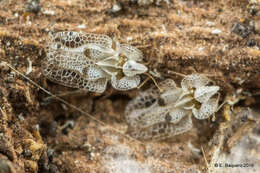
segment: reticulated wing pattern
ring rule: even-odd
[[[199,74],[190,74],[192,75],[187,75],[186,78],[185,76],[181,82],[181,86],[184,91],[187,91],[192,88],[199,88],[206,85],[210,82],[210,78],[209,80],[205,75]]]
[[[141,109],[145,109],[149,108],[156,103],[157,104],[159,96],[160,96],[160,92],[157,88],[153,87],[145,91],[141,92],[140,91],[138,96],[137,96],[129,102],[127,106],[126,105],[125,114],[126,116],[130,115],[130,113],[134,110]],[[166,89],[168,87],[176,87],[176,85],[174,81],[170,79],[167,79],[159,84],[159,85],[162,89]]]
[[[142,60],[142,52],[134,47],[127,45],[121,45],[117,42],[113,41],[109,36],[99,34],[85,33],[69,31],[58,32],[51,35],[51,39],[46,49],[46,58],[43,66],[43,74],[52,80],[69,87],[89,89],[91,91],[95,90],[92,86],[96,84],[99,91],[103,90],[103,86],[106,86],[107,81],[110,80],[112,85],[115,89],[124,91],[136,88],[140,83],[141,79],[139,75],[135,75],[129,76],[122,70],[124,63],[132,59],[137,61]],[[82,81],[85,81],[84,85],[82,85]],[[76,76],[79,80],[75,80]],[[137,71],[140,69],[133,69]]]
[[[143,60],[143,56],[142,52],[138,49],[132,46],[124,44],[120,44],[120,52],[125,55],[129,57],[129,59],[137,61],[141,61]]]
[[[66,69],[72,71],[73,71],[83,78],[85,79],[83,80],[95,80],[103,78],[107,77],[106,76],[106,75],[101,69],[97,67],[92,60],[86,59],[86,58],[82,53],[78,52],[72,52],[60,50],[58,51],[53,51],[47,52],[47,56],[45,61],[44,62],[45,66],[41,67],[45,70],[43,70],[43,74],[47,77],[51,77],[52,81],[57,81],[61,84],[71,87],[77,88],[79,80],[77,81],[76,79],[72,80],[62,80],[68,76],[62,76],[66,74],[61,73],[60,75],[53,75],[51,76],[45,73],[47,69],[46,70],[47,66],[49,71],[50,70],[52,69],[56,71],[60,68],[59,72],[63,71]],[[55,76],[58,79],[54,79]],[[51,69],[49,67],[53,67]]]
[[[152,105],[147,109],[143,109],[133,110],[129,116],[131,117],[131,120],[129,121],[129,125],[134,128],[145,128],[153,125],[160,122],[164,122],[166,121],[165,118],[169,112],[169,107],[157,107]]]
[[[61,50],[65,51],[74,52],[80,52],[87,57],[95,61],[100,60],[105,58],[111,53],[112,47],[112,39],[109,37],[105,35],[88,33],[83,33],[70,31],[66,31],[64,32],[58,32],[51,35],[51,39],[50,43],[47,48],[48,52]]]
[[[160,100],[162,103],[167,105],[168,104],[172,104],[177,101],[180,96],[182,92],[182,89],[177,87],[176,82],[175,84],[174,80],[170,79],[167,79],[159,83],[160,88],[164,91],[160,94]]]
[[[177,86],[175,82],[173,82],[175,81],[171,79],[167,79],[159,83],[160,88],[164,90],[169,90],[177,88]]]
[[[51,36],[51,40],[46,49],[46,57],[42,64],[43,74],[48,78],[53,81],[66,86],[75,88],[84,89],[95,92],[103,92],[105,89],[108,81],[107,76],[95,63],[97,61],[106,57],[107,53],[102,52],[102,50],[106,50],[112,46],[112,40],[108,36],[104,35],[93,34],[87,33],[85,34],[77,32],[71,32],[59,32],[55,33]],[[97,47],[97,49],[87,48],[90,47]]]
[[[180,120],[180,122],[176,124],[172,123],[159,123],[149,127],[145,129],[137,129],[130,131],[130,135],[135,138],[143,140],[160,140],[172,137],[176,135],[181,134],[191,129],[192,127],[192,123],[191,116],[186,116]]]
[[[171,78],[159,83],[160,88],[165,92],[160,93],[158,89],[154,87],[145,91],[140,93],[137,97],[130,101],[126,108],[125,114],[129,127],[129,131],[130,135],[136,138],[143,140],[159,140],[174,136],[175,135],[183,133],[187,131],[192,127],[191,114],[191,110],[187,110],[181,107],[175,107],[175,103],[179,98],[182,93],[182,89],[177,87],[175,83]],[[160,104],[162,98],[164,101],[163,105]]]
[[[111,81],[111,83],[113,87],[114,88],[118,90],[125,91],[125,90],[129,90],[135,88],[139,85],[141,80],[140,77],[141,76],[136,76],[130,77],[126,76],[120,79],[116,79],[116,77],[114,76],[112,76]]]
[[[190,113],[191,112],[184,109],[176,108],[175,108],[170,105],[171,106],[165,106],[161,107],[161,106],[156,107],[156,106],[148,108],[150,109],[145,109],[145,111],[139,113],[139,117],[138,115],[135,119],[132,119],[132,121],[135,120],[135,124],[138,126],[134,126],[132,122],[132,127],[137,128],[142,128],[144,129],[150,126],[152,126],[159,123],[178,123],[182,118]],[[136,112],[134,111],[133,111],[132,114]]]
[[[125,109],[125,117],[128,124],[134,124],[134,120],[138,117],[143,113],[147,111],[147,109],[148,109],[157,105],[158,105],[159,90],[157,89],[152,88],[142,92],[140,92],[138,96],[137,96],[129,102]]]
[[[109,55],[105,52],[100,50],[95,49],[91,49],[87,48],[84,50],[84,55],[90,59],[96,62],[104,59]]]
[[[107,84],[107,80],[106,78],[102,78],[94,81],[88,80],[77,71],[75,70],[57,67],[54,63],[48,62],[44,62],[42,65],[43,73],[47,78],[53,81],[69,87],[82,89],[86,89],[93,92],[97,92],[101,93],[104,92],[105,89]]]
[[[45,63],[52,64],[58,67],[68,69],[75,70],[82,74],[83,74],[84,69],[89,67],[94,66],[94,61],[87,59],[86,58],[81,52],[73,52],[61,50],[55,50],[57,51],[51,50],[47,52],[47,54],[46,58],[44,61]]]
[[[194,94],[194,98],[201,103],[209,102],[208,101],[209,99],[218,92],[219,88],[219,86],[203,86],[201,87],[196,89]]]
[[[199,110],[194,108],[193,107],[192,112],[195,117],[195,118],[200,119],[204,119],[208,118],[212,115],[217,111],[218,103],[218,99],[215,99],[213,98],[211,99],[207,102],[201,104],[201,106]]]
[[[58,43],[65,48],[72,50],[86,45],[89,44],[93,44],[106,48],[111,48],[112,46],[112,39],[106,35],[89,33],[85,33],[70,31],[66,31],[62,32],[58,32],[51,35],[52,41],[54,43],[58,44]]]
[[[182,81],[181,88],[177,87],[174,81],[170,79],[164,81],[159,84],[159,86],[163,91],[161,94],[157,89],[153,88],[141,93],[127,105],[125,115],[129,126],[128,131],[132,137],[144,140],[160,140],[171,137],[186,132],[192,128],[192,123],[191,116],[194,115],[198,119],[206,119],[215,113],[218,109],[218,99],[212,98],[216,93],[217,95],[219,88],[218,86],[205,86],[211,81],[203,75],[193,74],[185,77]]]
[[[94,81],[98,79],[105,78],[107,75],[104,71],[96,66],[89,66],[91,67],[86,68],[88,67],[85,68],[83,72],[84,72],[84,74],[86,73],[85,77],[86,76],[87,76],[86,79]]]
[[[131,128],[138,128],[142,129],[160,122],[177,122],[178,117],[179,118],[183,116],[180,115],[173,115],[174,110],[171,109],[175,109],[171,106],[173,105],[164,106],[160,106],[159,103],[161,95],[162,95],[158,89],[154,87],[153,87],[143,92],[140,92],[139,95],[129,102],[125,110],[125,117],[127,122]],[[162,89],[166,92],[173,89],[173,90],[177,89],[175,82],[171,79],[168,79],[158,84]],[[168,98],[167,95],[166,98]],[[177,113],[176,110],[175,113]]]
[[[191,112],[182,108],[174,108],[176,107],[172,108],[168,115],[164,118],[166,118],[166,122],[175,123],[173,124],[178,123],[179,123],[179,120],[180,122],[182,118],[189,115],[190,113]]]
[[[176,88],[171,90],[166,90],[165,92],[160,95],[160,97],[161,103],[166,105],[175,103],[180,97],[182,93],[182,89],[180,88]]]

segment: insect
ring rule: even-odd
[[[46,48],[46,58],[42,64],[43,74],[49,79],[57,83],[70,87],[89,90],[87,91],[102,93],[106,88],[108,81],[110,81],[114,89],[121,90],[129,90],[137,87],[141,81],[140,74],[144,73],[149,69],[144,65],[142,64],[143,56],[140,50],[132,46],[124,44],[121,44],[107,36],[100,34],[84,33],[78,32],[67,31],[63,32],[58,32],[51,35],[51,40]]]
[[[210,80],[205,76],[201,74],[192,74],[184,77],[181,83],[181,87],[178,87],[172,79],[167,79],[158,85],[164,90],[161,94],[156,88],[147,89],[149,90],[142,92],[127,105],[125,112],[125,117],[129,126],[129,130],[130,135],[136,138],[146,140],[152,139],[159,140],[167,138],[186,132],[192,128],[192,122],[191,117],[193,114],[196,119],[206,119],[215,113],[218,109],[218,104],[219,96],[218,92],[219,88],[218,86],[209,86]]]

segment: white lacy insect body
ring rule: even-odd
[[[105,35],[87,33],[71,32],[60,32],[53,34],[50,42],[47,48],[45,61],[42,64],[43,74],[48,78],[53,81],[69,87],[84,89],[86,89],[90,91],[102,93],[106,88],[107,82],[110,80],[113,87],[118,90],[127,90],[135,88],[140,84],[140,74],[144,73],[148,70],[146,66],[141,63],[143,58],[142,52],[134,47],[116,42],[109,37]]]
[[[175,82],[170,79],[163,81],[159,86],[165,91],[161,94],[157,89],[153,88],[141,93],[127,105],[125,113],[126,119],[129,126],[129,131],[132,136],[137,138],[146,140],[149,139],[162,139],[174,136],[185,132],[192,128],[192,124],[191,115],[194,115],[198,119],[206,119],[215,113],[218,108],[218,98],[213,97],[218,93],[219,87],[217,86],[207,86],[210,81],[205,75],[193,74],[185,77],[181,83],[181,88],[176,86]]]

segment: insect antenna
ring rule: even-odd
[[[208,77],[213,77],[220,76],[218,75],[214,73],[215,74],[201,73],[196,72],[198,71],[192,70],[195,71],[191,74],[195,74],[193,73],[198,74],[202,74]],[[168,70],[168,74],[172,74],[183,77],[186,77],[187,75],[177,72]]]
[[[146,72],[147,73],[142,73],[148,76],[137,88],[140,89],[149,79],[153,79],[152,80],[157,88],[158,88],[160,92],[163,92],[163,89],[161,88],[160,87],[156,81],[153,76]]]

